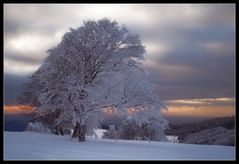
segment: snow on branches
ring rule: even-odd
[[[88,132],[97,125],[99,118],[98,112],[105,107],[114,107],[118,110],[122,111],[131,107],[146,111],[153,110],[159,110],[164,107],[162,102],[152,92],[152,86],[148,81],[141,63],[144,59],[143,55],[145,51],[138,36],[131,34],[125,26],[120,27],[117,22],[106,19],[102,19],[97,21],[89,20],[84,22],[83,26],[75,29],[72,29],[64,35],[61,41],[57,46],[52,48],[47,51],[49,55],[44,61],[43,65],[32,75],[32,79],[28,86],[28,95],[34,95],[34,100],[31,105],[37,106],[37,115],[42,116],[59,111],[59,116],[54,120],[58,124],[67,120],[71,120],[75,126],[74,131],[78,131],[78,139],[82,131]]]

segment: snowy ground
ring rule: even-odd
[[[178,136],[166,136],[169,141],[175,143],[179,143]]]
[[[59,136],[48,134],[33,132],[4,132],[4,160],[17,160],[21,159],[38,160],[47,159],[56,160],[60,159],[65,160],[125,160],[174,160],[205,160],[209,159],[214,160],[235,160],[235,147],[227,146],[205,145],[182,144],[166,142],[152,142],[148,143],[147,141],[133,141],[119,140],[116,142],[116,140],[92,138],[88,137],[86,142],[80,143],[75,139],[71,140],[69,136]]]

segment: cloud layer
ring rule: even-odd
[[[149,71],[150,75],[150,80],[155,83],[156,91],[163,100],[178,99],[203,98],[234,97],[235,65],[235,4],[199,4],[195,5],[189,4],[160,4],[148,5],[144,4],[140,5],[121,4],[115,5],[111,4],[97,5],[77,5],[63,4],[59,5],[51,4],[46,5],[16,4],[4,4],[4,72],[7,73],[26,76],[34,72],[41,64],[43,60],[47,55],[46,50],[59,43],[62,36],[70,27],[75,28],[83,24],[83,20],[92,19],[110,18],[128,26],[129,30],[134,33],[139,34],[147,50],[145,66]]]

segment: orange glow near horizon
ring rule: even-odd
[[[235,108],[231,106],[203,106],[199,107],[187,106],[179,106],[181,107],[175,106],[170,106],[167,111],[162,111],[162,115],[167,116],[176,116],[183,117],[181,116],[192,117],[219,117],[230,116],[234,116],[235,114]]]
[[[235,98],[225,98],[221,97],[223,98],[215,98],[195,99],[186,99],[170,100],[165,102],[168,104],[168,110],[162,111],[162,115],[166,116],[183,117],[218,117],[231,116],[235,116]]]
[[[7,114],[29,114],[33,112],[34,110],[33,108],[29,106],[19,105],[7,105],[9,106],[4,106],[4,113]]]
[[[218,98],[216,99],[193,99],[177,100],[173,100],[167,101],[169,105],[167,110],[162,110],[162,115],[164,116],[185,117],[218,117],[231,116],[235,116],[235,105],[233,105],[235,101],[235,99],[229,98]],[[31,113],[35,110],[31,106],[15,105],[10,105],[8,106],[4,106],[4,113],[7,114],[26,114]],[[119,114],[116,109],[109,107],[104,109],[103,110],[104,113],[111,116]],[[137,112],[137,110],[133,108],[129,108],[128,110],[128,114],[133,114],[131,113]],[[231,103],[227,103],[222,105],[222,102],[233,102]]]
[[[113,108],[109,107],[106,108],[105,109],[104,107],[103,112],[109,115],[116,115],[117,114],[117,110]]]
[[[130,115],[140,111],[140,110],[133,108],[128,108],[127,110]]]
[[[165,101],[168,103],[173,106],[176,104],[179,104],[181,106],[185,105],[189,105],[191,106],[193,105],[202,106],[215,104],[213,105],[216,106],[215,103],[219,103],[223,104],[227,103],[227,105],[230,104],[232,105],[235,104],[235,98],[205,98],[203,99],[183,99],[171,100]]]

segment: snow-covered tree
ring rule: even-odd
[[[121,139],[132,140],[140,139],[144,140],[141,138],[140,138],[139,134],[141,130],[139,126],[137,125],[135,121],[132,117],[128,116],[125,120],[122,121],[120,126],[119,127],[118,132],[120,140]]]
[[[152,141],[150,140],[157,141],[167,141],[167,139],[163,131],[167,128],[168,122],[158,115],[160,114],[154,113],[156,115],[154,115],[148,111],[147,112],[143,111],[139,112],[134,117],[130,116],[126,118],[128,119],[123,120],[119,128],[118,132],[121,139],[134,140],[145,140]]]
[[[72,137],[78,137],[79,141],[85,141],[85,134],[93,133],[93,128],[98,127],[99,117],[99,112],[106,107],[112,107],[125,112],[129,107],[145,111],[155,110],[159,111],[164,107],[162,102],[152,93],[152,86],[146,79],[146,75],[141,64],[144,59],[143,55],[145,51],[138,36],[130,33],[125,26],[120,27],[117,22],[106,19],[102,19],[98,21],[89,20],[84,22],[82,27],[72,29],[64,35],[61,42],[55,47],[47,51],[49,55],[44,61],[43,65],[32,75],[30,83],[28,83],[26,91],[23,95],[28,95],[22,100],[30,99],[30,105],[36,107],[38,116],[44,116],[53,114],[57,112],[58,116],[54,120],[57,125],[61,124],[68,121],[72,121],[74,128]]]
[[[160,111],[155,108],[153,107],[155,106],[151,106],[151,108],[144,108],[140,110],[136,111],[132,111],[133,115],[133,118],[138,126],[142,129],[141,132],[143,133],[142,136],[146,136],[146,137],[150,142],[150,140],[159,141],[167,141],[164,131],[169,128],[168,123],[168,121],[164,119],[161,115]]]

